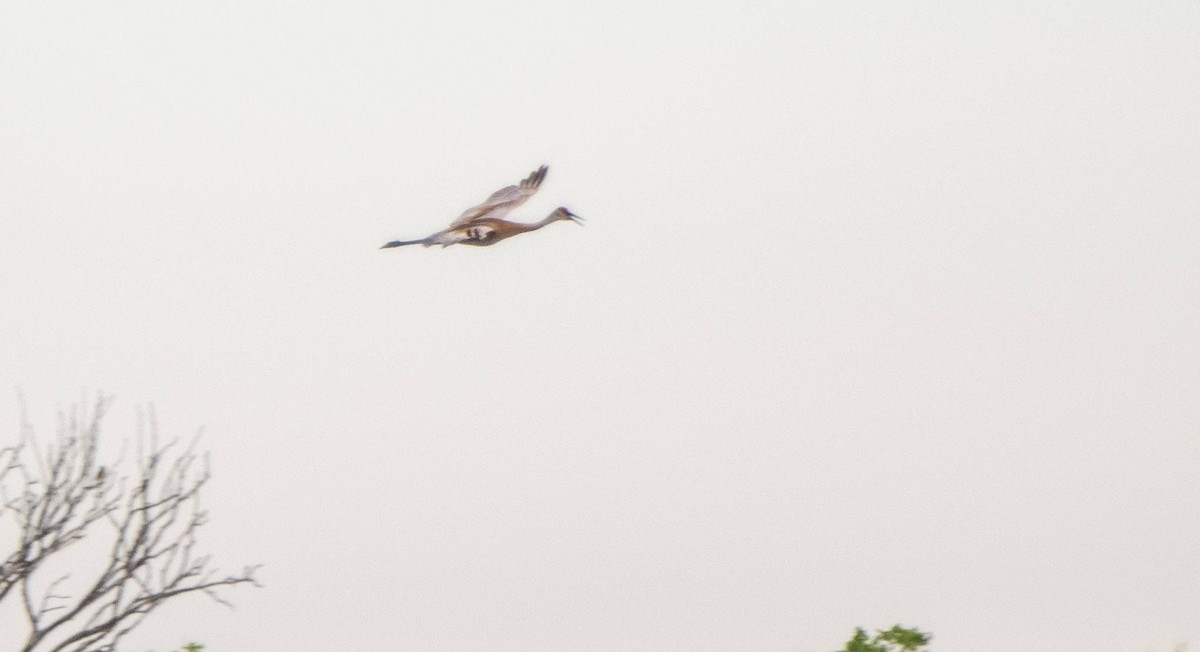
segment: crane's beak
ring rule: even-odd
[[[569,211],[567,211],[566,214],[568,218],[577,224],[582,225],[584,218]]]

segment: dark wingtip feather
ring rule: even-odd
[[[535,188],[539,187],[541,183],[544,179],[549,167],[543,164],[528,177],[526,181],[528,185],[528,187]]]

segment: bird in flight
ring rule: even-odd
[[[514,209],[524,203],[537,192],[548,171],[548,166],[542,165],[518,184],[506,187],[493,193],[484,203],[469,209],[451,223],[448,228],[422,239],[404,241],[400,240],[389,242],[380,248],[390,248],[416,244],[425,246],[440,245],[444,248],[454,244],[478,246],[488,246],[518,234],[536,230],[556,221],[569,220],[581,225],[582,218],[564,207],[557,208],[541,221],[532,223],[520,223],[502,219]]]

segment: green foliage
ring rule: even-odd
[[[887,652],[886,648],[880,644],[873,643],[869,640],[866,632],[861,628],[856,628],[856,633],[846,644],[843,648],[844,652]]]
[[[869,637],[866,631],[857,627],[854,635],[839,652],[928,652],[923,646],[927,645],[932,638],[931,634],[921,632],[914,628],[905,628],[895,624],[890,630],[878,630],[873,637]]]

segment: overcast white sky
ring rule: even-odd
[[[0,395],[0,438],[15,437],[20,388],[42,433],[53,433],[53,411],[98,389],[118,396],[108,427],[114,444],[129,433],[137,408],[153,401],[168,435],[204,429],[215,466],[206,543],[226,568],[262,561],[264,589],[235,592],[236,612],[199,599],[156,615],[128,645],[137,652],[199,640],[215,652],[299,650],[833,650],[859,626],[910,624],[934,632],[936,652],[1149,651],[1200,637],[1200,6],[1193,2],[604,2],[0,2]],[[586,229],[564,223],[488,248],[377,250],[387,239],[423,237],[544,162],[551,170],[540,194],[513,215],[531,222],[561,204],[588,218]]]

